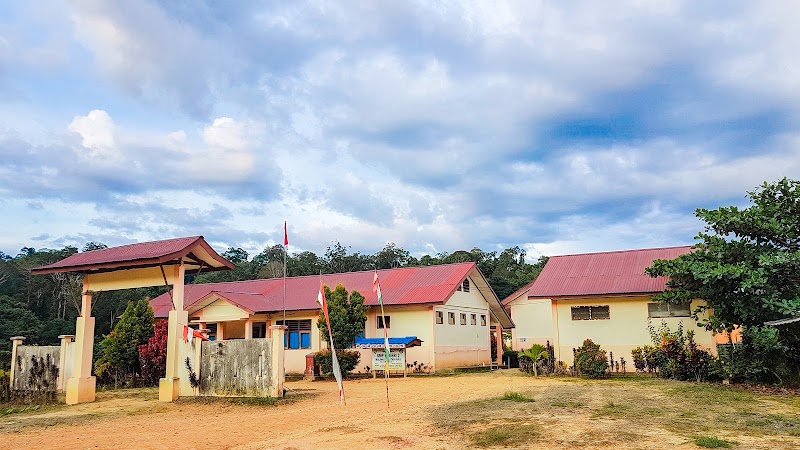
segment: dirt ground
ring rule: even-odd
[[[0,448],[7,449],[308,449],[314,448],[379,449],[455,449],[477,447],[534,448],[548,449],[583,448],[694,449],[696,436],[713,436],[731,443],[733,448],[800,448],[800,401],[796,397],[753,393],[739,389],[650,379],[588,381],[569,378],[528,377],[513,369],[443,377],[392,378],[389,382],[390,404],[387,408],[384,379],[345,381],[347,406],[339,407],[335,382],[288,382],[289,396],[275,404],[239,404],[228,401],[181,400],[175,403],[158,403],[156,389],[124,390],[99,392],[97,402],[69,407],[62,406],[38,412],[12,414],[0,417]]]

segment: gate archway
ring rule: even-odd
[[[95,318],[91,316],[92,297],[94,293],[113,290],[166,285],[171,286],[172,309],[169,313],[166,374],[159,382],[159,401],[174,401],[180,395],[181,375],[181,358],[179,345],[183,326],[188,325],[188,313],[184,307],[184,278],[186,274],[232,269],[234,264],[222,257],[200,235],[166,240],[146,242],[77,253],[55,263],[30,269],[32,274],[44,274],[69,272],[83,274],[81,313],[76,320],[75,345],[72,361],[71,377],[66,382],[66,404],[91,402],[95,400],[96,381],[92,374],[92,362]]]

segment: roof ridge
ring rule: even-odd
[[[197,235],[195,236],[189,236],[172,238],[153,241],[136,242],[134,243],[124,244],[112,247],[100,248],[82,252],[78,253],[85,254],[95,252],[100,252],[110,250],[115,250],[139,245],[148,244],[154,244],[172,242],[180,240],[196,240],[200,238],[205,238],[201,235]]]
[[[689,248],[693,247],[693,245],[682,245],[680,246],[675,246],[655,247],[651,248],[631,249],[623,250],[603,251],[583,253],[576,253],[560,255],[554,255],[549,258],[557,258],[573,256],[584,256],[604,254],[627,253],[661,250]]]

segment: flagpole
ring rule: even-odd
[[[390,404],[389,399],[389,388],[388,384],[389,378],[389,358],[390,352],[388,338],[388,331],[382,298],[382,294],[380,288],[377,270],[375,267],[373,289],[376,293],[377,298],[379,302],[383,324],[384,334],[384,340],[385,352],[384,356],[385,360],[385,368],[384,373],[386,392],[387,407],[388,409]]]
[[[288,240],[287,227],[286,220],[284,226],[284,250],[283,273],[283,325],[286,326],[286,288],[287,266]]]

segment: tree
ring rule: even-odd
[[[376,269],[387,269],[405,266],[409,263],[410,257],[410,253],[402,248],[395,245],[394,243],[390,242],[385,245],[383,249],[376,253],[373,258],[374,260],[374,265]]]
[[[140,373],[138,346],[146,343],[154,334],[154,313],[148,302],[147,297],[137,301],[130,302],[111,333],[100,342],[101,355],[95,365],[97,375],[108,380],[113,377],[115,383],[120,379],[132,381],[135,376]]]
[[[784,178],[774,183],[765,183],[747,194],[752,205],[742,209],[735,206],[696,210],[694,214],[706,223],[705,230],[695,238],[698,242],[691,252],[672,260],[656,260],[646,272],[652,276],[668,276],[667,290],[653,297],[657,300],[669,303],[678,303],[700,298],[706,303],[692,312],[696,320],[704,310],[709,314],[699,324],[714,332],[731,331],[737,326],[743,326],[744,354],[756,342],[773,342],[765,334],[774,334],[776,330],[764,330],[764,322],[800,315],[800,181]],[[758,353],[774,355],[767,363],[775,380],[786,381],[786,375],[800,381],[800,323],[795,322],[778,327],[777,336],[771,349],[760,349]],[[742,368],[746,372],[753,372],[748,368]]]
[[[332,292],[326,285],[324,288],[335,346],[340,349],[351,347],[354,343],[356,337],[363,332],[366,320],[366,312],[367,308],[364,304],[364,297],[357,291],[349,293],[343,285],[339,284]],[[320,311],[320,316],[317,324],[325,341],[329,342],[328,330],[324,315]]]
[[[144,344],[138,346],[139,358],[143,384],[148,385],[157,385],[160,378],[164,376],[166,371],[166,362],[168,331],[168,320],[159,320],[154,325],[154,335]]]
[[[704,325],[711,331],[731,330],[736,326],[760,326],[767,321],[789,317],[800,313],[800,181],[784,179],[774,183],[765,183],[748,195],[753,205],[747,208],[723,207],[713,210],[697,209],[695,215],[706,223],[705,231],[698,234],[694,251],[672,260],[656,260],[646,272],[652,276],[668,276],[667,290],[655,296],[657,300],[670,303],[679,303],[699,298],[706,302],[696,313],[705,310],[712,312]]]
[[[235,264],[239,264],[248,260],[249,256],[247,252],[241,248],[230,247],[220,256],[222,256],[229,261]]]
[[[41,328],[41,323],[34,313],[29,310],[22,304],[8,296],[0,295],[0,369],[6,369],[10,368],[11,350],[12,344],[9,339],[11,336],[23,336],[27,338],[29,344],[37,339]]]
[[[108,248],[108,246],[102,243],[91,241],[86,243],[82,250],[82,252],[90,251]]]

